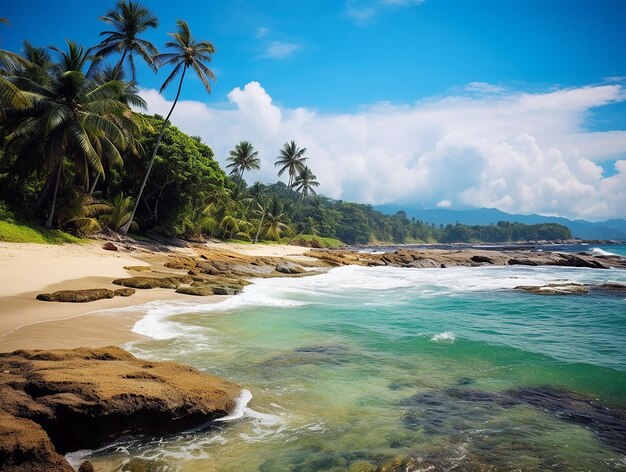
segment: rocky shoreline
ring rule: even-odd
[[[96,448],[125,436],[170,434],[209,423],[232,412],[242,390],[239,386],[217,377],[202,373],[190,367],[170,362],[151,362],[139,359],[116,346],[96,349],[81,348],[72,350],[22,351],[0,354],[0,471],[69,471],[73,470],[61,454],[74,450]]]
[[[77,449],[97,447],[128,435],[156,435],[173,433],[208,423],[231,412],[241,389],[232,383],[179,364],[143,361],[117,347],[93,349],[17,351],[0,355],[0,471],[16,471],[73,470],[61,454]],[[100,289],[63,290],[37,296],[38,300],[81,303],[117,296],[132,296],[136,290],[149,290],[157,287],[195,296],[236,295],[254,278],[312,275],[329,268],[347,265],[445,269],[450,267],[509,266],[513,265],[581,267],[595,269],[626,268],[626,259],[618,256],[596,256],[583,253],[557,253],[522,250],[436,249],[403,249],[382,253],[370,253],[347,249],[310,251],[299,262],[283,257],[252,256],[229,251],[194,247],[195,255],[161,254],[159,261],[148,266],[126,266],[131,276],[112,280],[113,285],[124,287],[113,291]],[[516,289],[538,294],[587,293],[589,287],[566,284],[562,286],[520,287]],[[623,293],[624,287],[600,287]],[[88,464],[81,470],[90,470]]]

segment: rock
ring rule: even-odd
[[[80,303],[89,302],[102,299],[114,297],[114,293],[112,290],[104,289],[84,289],[80,290],[62,290],[51,293],[46,293],[38,294],[36,300],[59,302],[65,302]]]
[[[169,260],[164,264],[165,267],[175,269],[183,269],[188,270],[196,268],[198,264],[193,258],[184,256],[170,256]]]
[[[91,462],[89,461],[84,461],[80,466],[78,470],[78,472],[95,472],[95,470]]]
[[[239,292],[237,292],[237,290],[231,287],[214,287],[212,292],[216,295],[234,295]]]
[[[123,268],[126,270],[140,272],[150,272],[151,270],[150,266],[124,266]]]
[[[516,290],[520,290],[535,294],[544,295],[552,295],[575,294],[585,294],[589,292],[588,288],[584,285],[573,283],[566,283],[562,284],[549,284],[542,286],[517,286],[513,288]]]
[[[480,263],[484,263],[493,264],[493,259],[490,257],[482,255],[475,255],[470,258],[473,262]]]
[[[298,265],[290,261],[285,261],[277,264],[275,268],[277,272],[288,274],[297,274],[304,273],[305,269]]]
[[[117,296],[127,297],[131,296],[135,293],[135,289],[131,288],[120,288],[122,289],[118,289],[114,290],[114,295]]]
[[[110,242],[105,242],[102,247],[104,250],[113,251],[118,251],[118,248],[114,243]]]
[[[197,285],[195,286],[191,286],[179,287],[176,291],[176,293],[198,296],[211,296],[215,294],[212,285]]]
[[[62,455],[58,454],[46,433],[37,423],[27,419],[19,418],[0,410],[0,472],[48,472],[52,471],[65,472],[74,472],[72,468]]]
[[[142,277],[132,277],[113,280],[113,284],[140,289],[163,288],[176,289],[182,284],[188,284],[194,280],[188,276],[175,276],[159,278],[157,277]]]
[[[5,453],[8,445],[28,442],[30,448],[52,457],[53,449],[44,442],[46,432],[57,452],[63,454],[69,451],[96,448],[129,434],[154,436],[172,434],[208,423],[231,412],[241,389],[235,384],[186,366],[170,362],[153,362],[137,359],[131,354],[117,347],[96,348],[81,348],[70,350],[31,351],[23,350],[0,354],[0,411],[6,416],[15,418],[15,422],[0,421],[0,454]],[[43,470],[67,470],[51,467]]]
[[[603,291],[604,291],[617,294],[622,294],[626,293],[626,284],[614,283],[604,283],[600,285],[595,287],[593,287]]]

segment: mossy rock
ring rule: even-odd
[[[163,288],[176,289],[182,284],[187,284],[193,282],[192,278],[188,276],[174,276],[172,277],[166,277],[162,278],[152,277],[134,277],[118,279],[115,280],[111,283],[118,285],[140,289]]]
[[[135,293],[135,289],[131,288],[120,288],[122,289],[117,289],[114,291],[114,295],[117,296],[127,297],[131,296]]]
[[[194,286],[184,287],[179,287],[175,292],[188,295],[201,296],[210,296],[214,295],[213,288],[212,286],[204,285],[198,285]]]
[[[194,269],[198,265],[196,261],[190,257],[180,256],[170,256],[169,260],[164,264],[165,267],[173,269]]]
[[[51,293],[46,293],[38,294],[36,298],[42,301],[61,302],[82,303],[94,301],[107,298],[114,298],[114,291],[106,289],[82,289],[80,290],[62,290]]]

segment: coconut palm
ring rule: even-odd
[[[254,148],[252,144],[246,141],[242,141],[234,147],[234,149],[230,151],[227,160],[229,163],[226,167],[231,169],[230,175],[237,175],[238,179],[238,185],[237,190],[239,191],[242,184],[244,171],[257,170],[260,168],[260,159],[257,157],[258,153]]]
[[[281,238],[283,234],[292,234],[293,232],[289,226],[285,222],[287,217],[284,211],[284,206],[274,194],[268,203],[265,209],[265,222],[263,226],[266,239],[278,241]]]
[[[308,166],[304,166],[304,167],[299,173],[293,184],[294,189],[301,195],[301,199],[304,199],[312,195],[317,195],[313,187],[317,187],[320,185],[316,178],[316,177]]]
[[[279,167],[278,176],[280,176],[287,170],[289,177],[288,187],[291,187],[296,176],[304,167],[304,163],[308,158],[304,157],[304,153],[306,152],[306,148],[299,148],[295,142],[293,141],[284,144],[275,163],[275,167]]]
[[[69,40],[66,51],[50,48],[59,54],[59,61],[51,70],[50,77],[40,84],[23,75],[7,78],[28,95],[32,105],[22,110],[12,109],[7,113],[8,145],[16,155],[21,168],[28,170],[43,168],[51,172],[42,192],[42,198],[53,187],[53,194],[46,226],[51,227],[53,221],[59,186],[66,161],[71,160],[77,176],[83,178],[84,188],[89,188],[89,170],[102,173],[101,156],[98,152],[105,140],[119,151],[125,148],[124,134],[112,117],[120,118],[132,115],[130,108],[118,99],[124,89],[124,83],[117,81],[99,82],[89,78],[93,70],[93,61],[83,47]]]
[[[147,30],[158,26],[158,18],[141,4],[125,0],[119,0],[115,8],[99,19],[112,26],[113,30],[104,31],[99,34],[106,37],[93,49],[96,55],[100,57],[105,57],[115,53],[121,53],[121,56],[115,68],[121,73],[125,59],[130,66],[132,82],[136,82],[136,69],[134,59],[135,54],[139,56],[156,72],[155,62],[153,58],[158,52],[156,47],[149,41],[139,38],[139,35]]]
[[[209,63],[215,50],[213,44],[207,41],[196,41],[192,36],[186,22],[180,19],[176,21],[179,30],[175,33],[168,33],[174,40],[166,42],[166,46],[174,52],[160,54],[155,57],[155,61],[159,66],[168,65],[174,65],[173,70],[164,82],[160,89],[161,94],[177,76],[181,74],[175,98],[171,108],[162,125],[145,175],[140,187],[130,221],[134,218],[138,205],[157,154],[158,149],[170,117],[179,99],[183,83],[187,70],[191,67],[209,94],[211,92],[210,81],[215,79],[214,74],[205,63]],[[127,234],[130,222],[119,229],[121,234]]]

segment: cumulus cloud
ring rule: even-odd
[[[276,181],[274,162],[282,143],[291,139],[308,149],[309,164],[321,183],[320,191],[334,198],[376,204],[393,202],[416,207],[494,207],[510,212],[551,214],[583,218],[623,217],[626,198],[626,131],[588,132],[584,125],[585,116],[593,108],[624,100],[623,88],[619,85],[592,86],[532,93],[499,90],[495,93],[460,94],[438,97],[412,104],[375,104],[353,113],[336,114],[322,113],[310,109],[278,107],[258,82],[251,82],[228,93],[231,109],[216,109],[199,102],[181,101],[174,112],[173,122],[189,134],[202,136],[213,148],[222,164],[232,146],[242,140],[251,141],[259,151],[262,171],[245,176],[250,180]],[[166,114],[171,104],[154,90],[145,90],[141,92],[152,113]],[[605,177],[599,164],[614,163],[615,174]]]
[[[265,51],[264,56],[269,58],[276,59],[283,59],[289,57],[299,49],[302,47],[298,44],[294,43],[290,43],[278,41],[271,41],[268,45]]]

